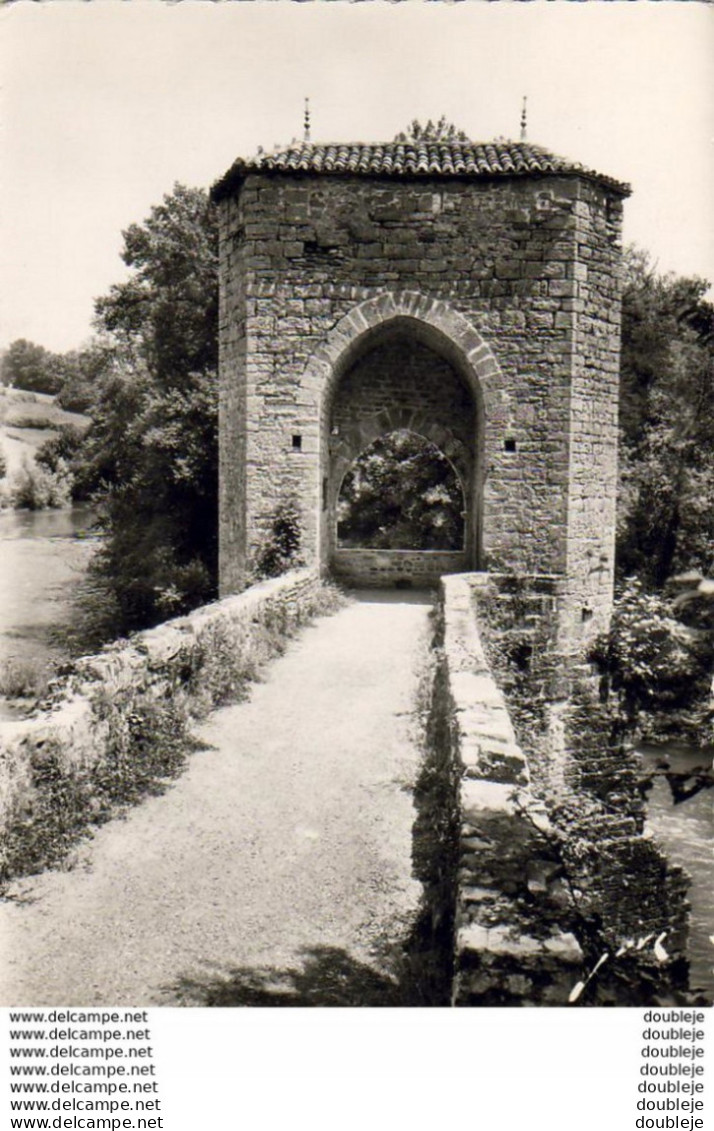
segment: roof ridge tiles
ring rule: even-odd
[[[566,158],[561,157],[534,143],[501,139],[482,142],[460,139],[441,139],[421,138],[416,140],[383,142],[297,142],[271,153],[261,152],[251,159],[238,159],[212,189],[213,199],[219,199],[251,173],[291,172],[363,176],[502,177],[552,175],[580,176],[603,184],[622,195],[629,195],[630,186]]]

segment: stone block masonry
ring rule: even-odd
[[[514,724],[511,739],[528,761],[529,791],[545,805],[553,827],[549,834],[551,846],[556,843],[560,869],[543,873],[552,880],[560,875],[560,894],[572,895],[571,922],[591,968],[604,954],[607,958],[587,999],[595,1004],[642,1005],[687,989],[686,951],[688,924],[686,896],[688,880],[682,869],[668,861],[654,839],[644,835],[644,805],[640,789],[640,772],[614,716],[600,699],[598,681],[586,664],[565,666],[549,644],[553,632],[551,608],[561,582],[551,577],[508,578],[471,572],[463,578],[470,594],[471,611],[488,645],[488,658],[505,693],[500,703]],[[473,669],[480,672],[485,662],[479,638],[472,643]],[[652,951],[654,939],[665,937],[668,959],[663,965]],[[483,709],[472,716],[477,726],[484,726]],[[468,624],[458,641],[463,646],[468,639]],[[461,753],[461,761],[467,766],[474,761]]]
[[[571,910],[554,835],[544,807],[531,792],[528,762],[515,737],[505,702],[491,674],[476,627],[469,579],[452,575],[442,580],[441,596],[444,624],[443,650],[446,673],[451,755],[460,769],[457,803],[458,821],[458,868],[456,877],[453,1004],[458,1005],[563,1005],[580,976],[584,958],[579,942],[567,926]]]
[[[221,355],[221,588],[225,594],[239,589],[281,503],[288,501],[300,511],[305,560],[325,571],[337,562],[336,504],[342,479],[351,462],[377,437],[401,426],[425,436],[450,458],[463,484],[466,507],[466,568],[556,574],[566,580],[559,606],[560,649],[574,652],[606,625],[613,595],[620,284],[620,225],[625,186],[556,162],[513,166],[513,175],[457,174],[443,162],[418,176],[394,176],[385,165],[355,166],[356,172],[326,173],[321,147],[311,147],[299,170],[287,160],[247,163],[214,190],[220,203]]]
[[[337,580],[345,585],[374,588],[400,586],[418,588],[434,588],[444,574],[463,571],[466,564],[465,552],[362,549],[339,548],[333,553],[332,570]]]

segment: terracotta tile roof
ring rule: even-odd
[[[603,183],[623,195],[629,195],[630,186],[586,168],[577,163],[553,154],[541,147],[522,142],[501,141],[486,143],[423,140],[377,144],[356,143],[346,144],[322,144],[300,143],[272,153],[262,153],[249,160],[238,159],[212,189],[213,198],[219,200],[240,183],[248,173],[298,173],[406,178],[461,177],[470,179],[554,175],[577,175]]]

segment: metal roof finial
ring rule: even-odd
[[[305,97],[304,125],[304,143],[310,143],[310,114],[309,97]]]
[[[521,142],[525,142],[527,139],[527,96],[523,96],[523,100],[520,127],[520,138]]]

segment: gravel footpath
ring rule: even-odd
[[[246,702],[216,711],[198,730],[210,748],[192,755],[188,770],[162,796],[148,799],[122,819],[110,822],[76,853],[73,870],[51,872],[17,882],[0,910],[0,1003],[7,1005],[84,1005],[399,1004],[394,974],[403,941],[415,919],[421,887],[411,876],[411,826],[415,816],[408,788],[419,772],[412,720],[419,652],[426,637],[428,600],[415,594],[364,594],[345,608],[307,628],[269,668]]]

